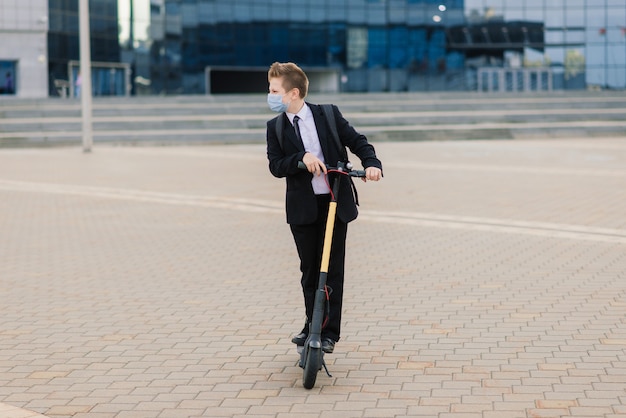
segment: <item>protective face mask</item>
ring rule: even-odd
[[[269,106],[269,107],[272,111],[280,113],[285,112],[288,108],[289,104],[282,103],[282,99],[283,95],[277,94],[273,94],[269,93],[267,97],[267,102]]]

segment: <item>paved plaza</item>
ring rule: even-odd
[[[0,418],[182,418],[201,417],[312,418],[351,417],[516,418],[545,417],[626,418],[626,137],[430,142],[375,142],[386,175],[382,183],[358,183],[361,216],[349,228],[343,335],[333,354],[325,356],[332,378],[320,372],[314,389],[304,390],[296,351],[289,339],[304,323],[297,257],[284,214],[284,180],[269,175],[263,144],[127,147],[97,144],[87,155],[78,147],[0,149]]]

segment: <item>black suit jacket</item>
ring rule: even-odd
[[[287,223],[297,225],[312,224],[317,218],[317,201],[311,184],[312,174],[296,166],[306,153],[302,141],[297,138],[294,127],[286,116],[282,118],[283,124],[283,147],[280,146],[276,132],[277,117],[267,122],[267,154],[270,172],[277,178],[286,178],[286,213]],[[365,136],[357,132],[342,115],[338,108],[332,105],[338,132],[341,143],[360,159],[364,168],[371,167],[379,167],[382,171],[382,164],[376,156],[374,148],[367,140]],[[342,159],[341,152],[334,143],[325,117],[319,105],[307,103],[312,112],[325,161],[328,166],[335,166]],[[356,219],[358,212],[350,181],[342,180],[338,198],[337,215],[339,219],[346,223]]]

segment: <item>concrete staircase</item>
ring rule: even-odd
[[[563,92],[497,95],[458,92],[454,93],[404,93],[311,95],[308,100],[314,103],[336,103],[350,123],[374,141],[395,140],[403,141],[567,137],[626,136],[626,96],[621,92]],[[94,143],[136,144],[147,143],[171,144],[208,143],[261,143],[265,141],[265,122],[276,115],[267,108],[265,95],[246,95],[106,98],[96,98],[93,102]],[[81,144],[81,106],[78,100],[56,98],[33,100],[2,98],[0,102],[0,146],[16,147]]]

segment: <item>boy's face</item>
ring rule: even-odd
[[[298,94],[298,89],[291,89],[288,93],[283,86],[283,77],[276,77],[269,80],[269,94],[278,94],[282,96],[283,103],[289,103],[298,97],[299,93]]]
[[[271,78],[269,81],[269,93],[274,94],[278,94],[283,95],[286,93],[284,88],[282,85],[282,77],[274,77],[276,78]]]

